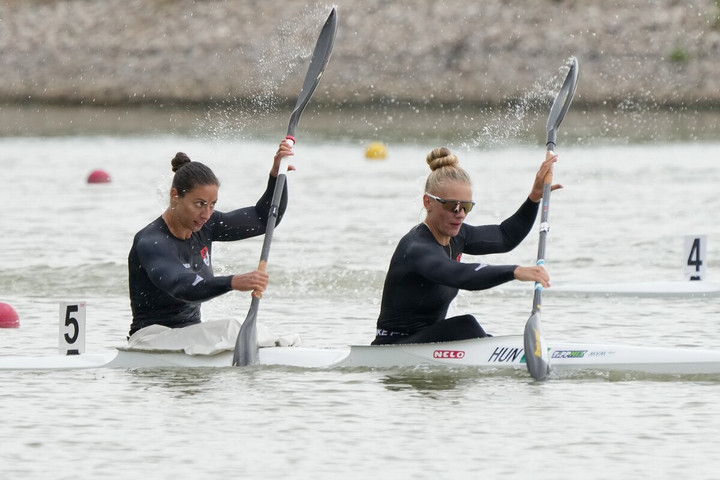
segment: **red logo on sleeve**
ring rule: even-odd
[[[208,266],[210,266],[210,255],[209,250],[207,246],[205,246],[200,252],[201,255],[204,263]]]

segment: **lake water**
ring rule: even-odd
[[[7,479],[84,478],[270,478],[632,478],[716,478],[720,460],[720,377],[689,378],[598,374],[533,382],[525,372],[505,374],[438,368],[321,370],[274,367],[234,369],[170,369],[0,373],[0,476]],[[130,323],[126,259],[134,234],[165,209],[171,177],[169,160],[179,150],[209,165],[221,179],[219,211],[252,204],[262,192],[284,121],[257,123],[245,131],[236,123],[209,129],[218,113],[179,124],[154,111],[118,118],[118,131],[112,134],[112,118],[71,117],[54,111],[17,120],[0,138],[0,161],[3,167],[0,301],[11,304],[20,315],[21,328],[0,330],[0,355],[48,355],[56,352],[60,301],[87,301],[87,352],[122,345]],[[275,234],[269,265],[271,284],[261,303],[258,320],[278,333],[299,333],[307,346],[337,346],[371,341],[385,272],[398,238],[422,219],[421,198],[427,151],[443,142],[454,149],[473,178],[476,208],[466,221],[475,224],[501,221],[525,199],[544,153],[541,140],[508,138],[492,144],[483,140],[482,130],[448,137],[431,125],[415,139],[391,129],[392,121],[384,117],[338,133],[298,130],[294,172],[289,177],[290,207]],[[589,142],[567,118],[568,146],[559,141],[556,180],[566,187],[552,195],[546,265],[555,284],[683,280],[683,237],[689,234],[707,234],[708,279],[717,281],[720,264],[720,165],[720,141],[713,141],[708,122],[694,121],[701,129],[677,138],[678,124],[655,134],[626,142],[597,133]],[[713,298],[567,297],[545,294],[543,324],[547,339],[720,349],[720,300]],[[452,311],[474,313],[493,335],[520,334],[533,304],[529,291],[462,292]],[[245,272],[257,267],[262,240],[217,244],[214,261],[217,273]],[[204,305],[203,318],[245,318],[250,303],[249,294],[233,292]],[[537,228],[510,254],[481,258],[491,263],[535,263]],[[375,139],[387,141],[388,158],[375,161],[364,158],[365,145]],[[86,176],[98,167],[113,176],[110,184],[87,185]]]

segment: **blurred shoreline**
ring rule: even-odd
[[[410,8],[406,2],[336,0],[339,18],[338,34],[332,58],[313,101],[337,109],[358,109],[373,105],[390,108],[496,108],[518,103],[546,104],[564,77],[568,58],[575,55],[580,62],[580,80],[574,105],[586,109],[633,109],[642,108],[710,110],[720,109],[720,3],[709,0],[661,0],[582,2],[578,0],[487,0],[475,3],[464,0],[416,0]],[[4,65],[0,81],[0,102],[105,107],[128,105],[174,106],[181,110],[242,103],[247,111],[269,111],[294,101],[300,88],[318,32],[332,5],[324,2],[237,0],[102,0],[0,0],[0,56]]]

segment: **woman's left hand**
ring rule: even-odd
[[[288,157],[294,155],[293,148],[293,143],[287,139],[283,139],[279,146],[277,151],[274,157],[274,161],[271,173],[272,177],[277,177],[279,170],[280,162],[283,157]],[[297,169],[292,165],[288,165],[288,171],[293,171]]]
[[[552,172],[553,164],[557,162],[558,155],[551,151],[547,151],[545,160],[541,165],[537,173],[529,198],[534,202],[539,202],[542,198],[544,181],[547,174]],[[562,188],[562,184],[553,184],[551,187],[551,191]]]
[[[514,271],[514,279],[521,281],[527,281],[538,282],[545,288],[550,287],[550,278],[543,266],[517,266]]]

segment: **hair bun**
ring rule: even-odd
[[[459,164],[458,158],[446,147],[440,147],[432,150],[426,157],[426,161],[432,171],[442,167],[449,166],[453,167]]]
[[[190,158],[186,154],[182,152],[178,152],[175,156],[171,161],[172,171],[175,172],[179,169],[186,164],[191,162]]]

